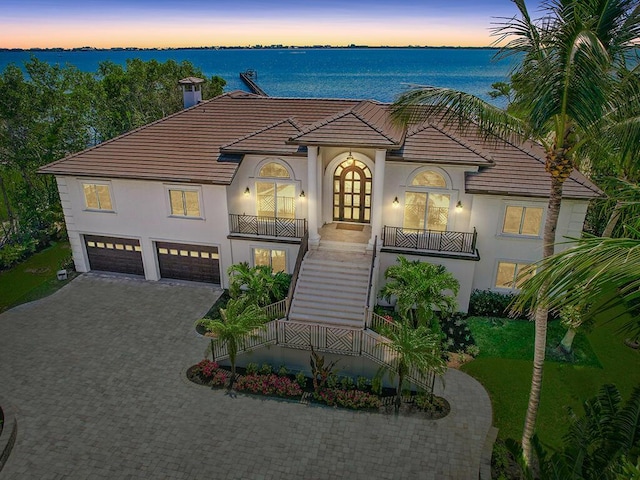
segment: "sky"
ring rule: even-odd
[[[156,48],[198,46],[241,46],[281,44],[286,45],[368,45],[489,46],[494,40],[489,29],[503,17],[511,17],[518,13],[511,0],[225,0],[8,0],[0,0],[0,48],[70,48],[88,46],[99,48],[122,47]],[[538,1],[528,3],[531,12],[537,11]]]

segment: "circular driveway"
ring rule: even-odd
[[[452,405],[452,413],[443,420],[429,421],[409,417],[355,412],[245,396],[231,398],[223,392],[191,384],[183,376],[187,367],[202,359],[207,344],[195,334],[192,323],[206,312],[220,292],[207,286],[175,285],[122,278],[84,274],[50,297],[15,308],[0,315],[0,396],[12,403],[17,413],[18,435],[13,451],[0,475],[0,479],[332,479],[477,479],[482,447],[491,424],[491,406],[484,388],[458,370],[447,373],[445,395]]]

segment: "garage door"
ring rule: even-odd
[[[90,266],[90,270],[96,270],[140,275],[144,275],[144,270],[141,249],[139,241],[134,239],[101,236],[85,235],[84,237]]]
[[[220,284],[219,252],[217,247],[187,244],[156,242],[160,273],[161,278],[168,278]]]

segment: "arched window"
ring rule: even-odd
[[[446,190],[448,186],[445,177],[436,171],[424,170],[416,174],[411,181],[405,193],[405,202],[403,228],[407,229],[428,230],[445,231],[447,227],[451,196]]]
[[[287,168],[281,164],[276,162],[269,162],[262,166],[259,171],[259,178],[256,183],[257,216],[284,218],[295,218],[295,185]]]

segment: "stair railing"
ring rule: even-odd
[[[302,237],[293,273],[292,274],[289,290],[286,299],[286,307],[285,312],[287,321],[289,317],[290,308],[301,267],[304,257],[308,250],[309,233],[307,229],[305,233]]]

